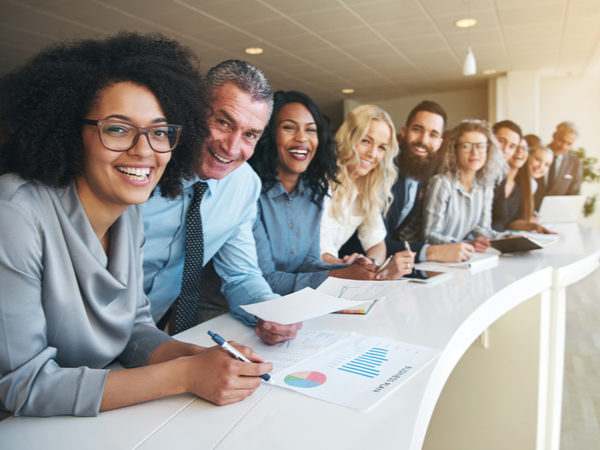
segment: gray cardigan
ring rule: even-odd
[[[108,370],[102,369],[116,358],[126,367],[145,366],[150,355],[171,337],[156,329],[149,313],[149,303],[143,292],[142,277],[142,248],[145,241],[139,206],[129,207],[110,229],[111,239],[108,257],[104,252],[81,205],[74,183],[63,190],[25,181],[11,173],[0,177],[0,408],[18,415],[34,415],[38,416],[65,415],[93,416],[98,414]]]

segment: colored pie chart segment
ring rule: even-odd
[[[320,386],[325,383],[327,378],[323,373],[312,371],[303,371],[301,372],[296,372],[288,375],[284,378],[284,382],[289,385],[298,388],[311,388]]]

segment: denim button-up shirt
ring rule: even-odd
[[[298,291],[306,287],[316,288],[327,278],[329,271],[348,266],[346,265],[331,265],[320,261],[320,225],[322,213],[322,205],[317,205],[310,200],[311,191],[300,179],[296,189],[289,195],[279,181],[268,191],[262,193],[258,201],[258,210],[253,230],[257,248],[258,262],[264,276],[274,292],[283,295]]]

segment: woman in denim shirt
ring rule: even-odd
[[[328,179],[336,181],[337,163],[336,145],[328,125],[318,107],[311,98],[302,93],[294,91],[280,91],[275,94],[274,110],[270,121],[249,162],[263,182],[263,190],[258,202],[257,216],[253,229],[256,242],[259,266],[274,292],[284,295],[309,287],[316,288],[329,276],[353,279],[375,279],[375,274],[359,264],[331,265],[320,261],[320,250],[319,233],[323,202],[328,190]]]

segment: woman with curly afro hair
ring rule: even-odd
[[[258,376],[271,370],[271,365],[238,363],[217,348],[208,349],[177,341],[155,328],[142,287],[142,248],[145,241],[139,205],[146,201],[158,184],[163,196],[175,197],[181,193],[182,179],[192,177],[208,130],[206,119],[210,108],[193,52],[164,36],[122,33],[112,37],[59,43],[48,48],[0,80],[0,156],[9,172],[0,179],[0,411],[39,416],[66,415],[93,416],[102,411],[188,391],[217,404],[236,403],[252,393],[261,384]],[[104,368],[116,359],[128,369],[112,371]],[[263,360],[249,349],[241,348],[256,363]]]

